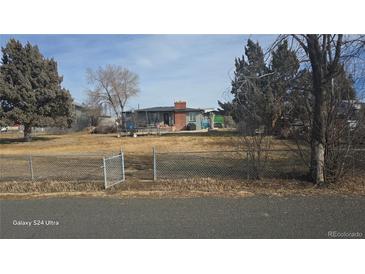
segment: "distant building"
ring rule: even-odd
[[[214,109],[192,108],[188,108],[186,101],[179,101],[174,103],[174,106],[168,106],[145,108],[133,111],[125,112],[126,122],[127,129],[150,127],[156,127],[170,129],[173,131],[188,130],[199,130],[214,127]]]
[[[363,119],[361,118],[362,114],[362,113],[365,109],[365,103],[358,100],[343,100],[337,105],[338,111],[338,118],[341,119],[347,119],[347,123],[348,123],[351,129],[355,129],[359,124],[359,121],[363,123]]]
[[[81,131],[88,127],[90,123],[90,117],[89,117],[85,106],[81,104],[74,102],[72,106],[73,115],[74,119],[71,125],[71,128],[65,127],[33,127],[33,133],[41,133],[39,132],[54,134],[60,134],[64,133]]]

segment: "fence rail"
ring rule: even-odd
[[[35,181],[39,182],[46,181],[54,181],[78,183],[83,182],[104,184],[106,188],[125,180],[124,165],[124,155],[122,151],[120,154],[106,157],[99,155],[79,155],[81,154],[69,155],[0,155],[0,182],[3,181],[9,182],[14,181],[20,182],[25,181]]]
[[[305,177],[308,172],[308,160],[302,157],[309,157],[309,151],[304,155],[293,149],[275,149],[261,150],[259,155],[256,151],[244,150],[208,151],[158,152],[155,148],[153,152],[154,176],[154,180],[161,179],[211,178],[226,179],[256,179],[260,178],[277,179],[300,179]],[[361,175],[365,176],[365,149],[352,149],[346,159],[346,169],[351,171],[353,175]]]
[[[93,182],[102,181],[103,175],[101,167],[102,161],[102,157],[98,156],[63,155],[14,155],[13,155],[0,155],[0,181],[20,181],[24,180],[45,181],[52,181],[81,182]]]
[[[55,155],[0,155],[0,182],[46,181],[77,182],[101,183],[107,188],[124,181],[127,179],[134,180],[182,179],[197,178],[240,179],[256,179],[260,178],[275,179],[300,179],[308,173],[308,167],[298,151],[287,149],[263,150],[258,161],[258,155],[247,150],[205,151],[161,152],[153,147],[152,153],[143,155],[131,153],[127,158],[126,162],[122,151],[116,155],[108,156],[91,154]],[[346,159],[346,169],[354,176],[365,176],[365,149],[353,149]]]
[[[303,175],[306,169],[302,159],[291,151],[276,151],[264,156],[266,158],[256,162],[247,151],[199,151],[197,152],[171,152],[155,153],[155,168],[156,172],[155,179],[197,178],[198,177],[209,177],[223,179],[251,179],[260,177],[273,178],[295,178]],[[290,156],[290,165],[289,161]]]

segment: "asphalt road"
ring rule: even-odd
[[[365,238],[365,198],[333,197],[291,197],[287,198],[254,196],[254,197],[235,199],[227,198],[157,199],[144,199],[140,198],[130,199],[84,198],[58,198],[39,200],[6,200],[0,201],[0,238],[331,238],[328,233],[336,230],[336,238]]]

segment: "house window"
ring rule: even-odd
[[[189,115],[189,122],[196,122],[196,113],[192,112],[190,112]]]

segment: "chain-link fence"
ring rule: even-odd
[[[238,179],[256,179],[260,178],[277,179],[302,179],[308,174],[308,159],[298,151],[292,150],[273,150],[261,151],[260,153],[249,151],[198,151],[194,152],[190,151],[180,152],[159,152],[154,149],[154,175],[153,173],[154,180],[159,179],[176,179],[199,178]],[[365,150],[357,151],[354,150],[350,155],[346,168],[352,171],[353,175],[365,174]]]
[[[103,165],[102,156],[84,155],[0,155],[0,181],[54,181],[77,182],[103,182]]]
[[[272,151],[269,153],[262,153],[258,159],[257,155],[253,155],[246,151],[208,151],[186,152],[155,152],[155,158],[154,178],[162,179],[185,178],[203,177],[235,179],[252,179],[260,177],[271,178],[294,178],[301,176],[305,173],[305,166],[301,158],[290,150],[282,150],[278,151]]]
[[[205,178],[230,179],[256,179],[260,178],[275,179],[302,179],[308,174],[308,159],[303,160],[303,156],[298,151],[290,150],[277,150],[263,151],[259,154],[248,151],[196,151],[174,152],[161,152],[153,149],[153,153],[140,155],[133,153],[127,155],[126,163],[123,152],[113,156],[93,155],[0,155],[0,182],[49,181],[70,182],[74,183],[82,182],[103,184],[106,188],[126,180],[135,181],[143,180]],[[351,151],[346,158],[344,168],[348,175],[357,176],[365,176],[365,149]]]
[[[365,177],[365,149],[354,149],[349,152],[347,152],[345,157],[344,166],[343,168],[348,172],[346,173],[352,176],[361,176]]]
[[[18,181],[16,182],[31,181],[35,181],[39,182],[46,181],[53,181],[77,183],[79,182],[98,183],[103,184],[107,187],[124,180],[124,157],[122,151],[120,154],[110,157],[104,157],[101,155],[0,155],[0,181],[7,182]]]

